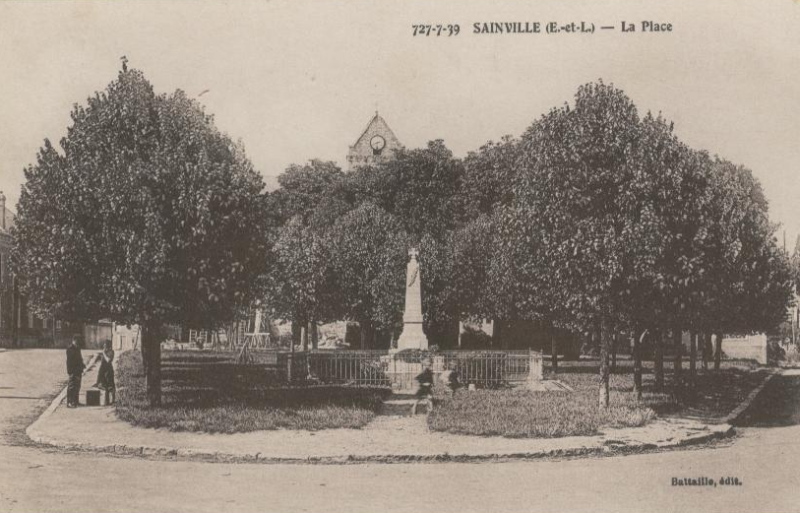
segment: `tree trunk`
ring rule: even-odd
[[[364,350],[372,347],[372,344],[374,340],[374,332],[371,321],[361,321],[360,324],[360,349]]]
[[[292,322],[292,329],[291,346],[290,351],[294,352],[294,348],[302,343],[302,328],[305,323],[306,322],[301,319]]]
[[[641,346],[647,331],[645,331],[638,333],[634,331],[631,338],[633,358],[634,362],[633,368],[634,374],[634,389],[637,399],[642,399],[642,350]]]
[[[619,335],[617,331],[614,331],[612,335],[611,342],[611,364],[610,373],[616,373],[616,363],[617,357],[618,341]]]
[[[598,319],[595,323],[593,337],[593,342],[594,348],[596,348],[599,354],[602,344],[601,327],[601,323]]]
[[[702,357],[702,367],[704,371],[708,371],[708,366],[711,350],[711,332],[704,332],[702,342],[702,349],[701,353]]]
[[[694,388],[695,384],[696,374],[697,343],[698,341],[699,335],[696,331],[692,331],[690,335],[690,350],[689,373],[689,383],[691,388]]]
[[[314,350],[318,349],[319,335],[318,325],[316,321],[311,321],[309,326],[311,334],[311,346]]]
[[[676,325],[672,331],[674,351],[675,351],[673,367],[674,388],[680,388],[682,377],[682,357],[683,353],[682,330],[680,326]]]
[[[304,353],[308,351],[309,343],[309,323],[305,323],[301,328],[300,336],[301,342],[301,349]]]
[[[610,384],[609,361],[609,354],[612,342],[612,332],[609,320],[604,315],[600,324],[601,329],[600,352],[600,375],[599,398],[599,406],[602,408],[608,408],[610,400]]]
[[[722,352],[722,346],[723,338],[722,334],[718,332],[716,335],[716,341],[715,339],[716,344],[714,358],[714,371],[720,371]]]
[[[500,320],[494,319],[493,324],[492,336],[490,342],[492,348],[499,348],[502,341],[504,337],[503,330],[503,325]]]
[[[500,340],[500,345],[501,349],[506,350],[510,348],[511,342],[511,334],[513,333],[511,329],[512,325],[510,321],[507,321],[504,326],[503,331],[503,335]]]
[[[144,329],[140,326],[139,332],[140,342],[140,350],[142,358],[143,370],[146,376],[148,371],[149,365],[149,348],[144,342],[143,337],[143,333]]]
[[[143,361],[146,361],[146,393],[149,404],[152,408],[161,404],[161,351],[160,326],[155,323],[146,323],[141,326],[141,337]]]
[[[557,343],[557,339],[551,328],[550,338],[551,340],[551,365],[553,374],[556,374],[558,369],[558,356],[557,349],[558,351]]]
[[[655,389],[658,391],[662,391],[664,387],[664,333],[660,331],[653,333],[654,349],[654,373]]]

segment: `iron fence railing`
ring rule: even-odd
[[[426,369],[430,369],[434,382],[448,372],[448,378],[454,377],[461,386],[475,385],[480,388],[511,386],[542,379],[543,361],[541,352],[522,350],[451,350],[430,352],[413,350],[394,352],[386,350],[320,350],[302,351],[293,352],[277,350],[263,351],[228,352],[237,363],[263,366],[280,381],[296,383],[310,379],[327,384],[344,384],[360,386],[384,386],[405,390],[415,388],[418,384],[418,378]]]
[[[480,387],[491,387],[520,384],[528,381],[542,379],[542,353],[524,350],[498,350],[474,351],[460,350],[431,352],[423,351],[403,351],[392,353],[385,350],[317,350],[305,353],[295,353],[291,358],[291,379],[297,379],[308,375],[322,382],[375,386],[393,386],[401,388],[411,388],[420,374],[428,368],[435,374],[451,370],[462,385],[473,384]],[[284,357],[282,361],[288,378],[289,373],[288,360]]]
[[[389,375],[391,358],[388,351],[382,350],[318,350],[307,353],[308,371],[311,376],[325,383],[342,383],[371,386],[391,386],[391,380]]]
[[[532,366],[531,360],[539,354],[526,351],[445,351],[441,353],[443,370],[451,370],[455,372],[459,383],[474,384],[481,386],[495,386],[515,384],[528,381]]]

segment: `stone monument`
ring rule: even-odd
[[[428,349],[428,340],[423,330],[423,322],[421,288],[421,282],[419,268],[419,264],[417,260],[418,252],[413,248],[408,251],[410,259],[407,265],[405,300],[405,307],[403,319],[403,330],[397,342],[397,350],[412,349]]]

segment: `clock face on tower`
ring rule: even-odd
[[[383,137],[379,135],[374,135],[370,140],[370,145],[375,153],[380,153],[385,146],[386,142]]]

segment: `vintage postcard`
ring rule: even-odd
[[[0,11],[0,512],[721,512],[800,512],[800,302],[800,1],[747,1],[551,0],[387,1],[343,0],[3,1]]]

